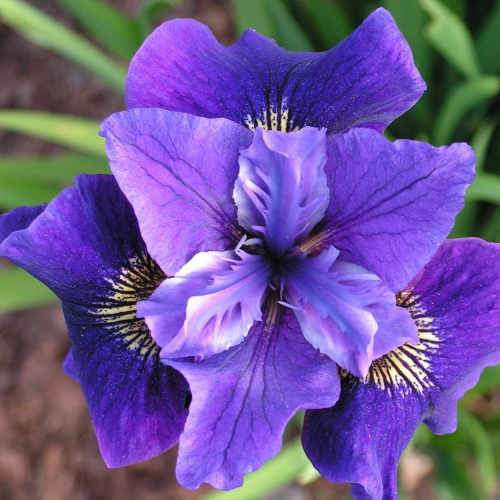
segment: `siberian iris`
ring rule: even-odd
[[[390,143],[378,131],[415,102],[424,88],[405,43],[386,11],[378,10],[350,37],[326,54],[291,54],[251,31],[232,47],[222,48],[204,27],[192,21],[173,21],[156,30],[134,59],[126,88],[129,107],[156,106],[115,114],[102,127],[113,176],[83,176],[47,206],[17,209],[0,218],[0,253],[50,286],[61,298],[72,344],[65,368],[82,385],[104,459],[109,466],[121,466],[150,458],[179,442],[177,477],[188,488],[206,482],[224,489],[240,486],[244,474],[255,469],[280,450],[284,427],[297,410],[307,409],[302,443],[312,462],[328,480],[353,483],[358,498],[394,497],[398,457],[421,420],[437,433],[454,430],[456,402],[475,381],[484,367],[500,361],[499,245],[472,239],[444,242],[473,177],[474,155],[465,143],[438,148],[408,139]],[[165,47],[173,48],[168,61],[162,56]]]
[[[324,127],[330,132],[344,131],[352,127],[369,127],[380,131],[415,104],[427,88],[414,63],[411,50],[389,12],[381,8],[374,12],[348,37],[332,49],[320,53],[292,52],[281,48],[272,40],[252,30],[247,30],[235,44],[227,47],[219,44],[207,26],[191,19],[177,19],[164,23],[149,36],[131,62],[125,92],[128,108],[158,107],[212,118],[223,117],[245,125],[252,130],[258,127],[286,131],[296,130],[305,126]]]

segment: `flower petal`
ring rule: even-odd
[[[149,299],[139,304],[138,315],[144,317],[156,341],[162,347],[161,358],[177,358],[190,356],[207,357],[241,343],[255,322],[261,320],[261,308],[270,273],[269,265],[259,256],[239,252],[226,252],[203,252],[196,255],[172,278],[166,279]]]
[[[225,250],[229,242],[234,243],[236,215],[232,197],[232,192],[237,173],[237,159],[240,148],[251,143],[251,134],[243,127],[223,119],[212,120],[156,109],[138,109],[116,114],[104,121],[101,132],[106,139],[108,156],[111,168],[121,188],[134,208],[142,234],[151,255],[158,263],[165,273],[172,275],[196,253],[205,250]]]
[[[61,298],[72,344],[69,372],[77,376],[87,401],[102,455],[107,465],[113,467],[126,465],[151,458],[163,452],[175,444],[183,427],[187,412],[185,405],[188,389],[186,382],[178,372],[161,364],[158,349],[143,321],[137,318],[135,312],[137,301],[147,297],[165,276],[147,254],[132,209],[111,176],[83,176],[78,178],[76,186],[65,190],[24,230],[14,232],[0,244],[0,254],[22,267],[49,286]]]
[[[29,226],[34,219],[45,209],[45,205],[39,205],[37,206],[29,206],[16,208],[4,214],[0,215],[0,243],[8,236],[15,231],[24,229]]]
[[[221,46],[206,26],[193,20],[180,19],[166,22],[151,34],[133,59],[130,68],[126,85],[126,98],[128,107],[157,107],[209,117],[224,117],[253,128],[258,127],[287,131],[305,126],[325,127],[330,131],[339,132],[354,126],[365,126],[382,130],[397,117],[413,106],[425,90],[425,85],[413,61],[411,50],[388,11],[377,8],[358,29],[333,49],[321,53],[290,52],[279,47],[271,40],[251,30],[247,30],[239,41],[229,47]]]
[[[423,421],[436,433],[454,432],[456,425],[456,403],[477,381],[483,368],[500,362],[500,246],[475,239],[446,241],[421,274],[401,296],[400,303],[409,309],[419,329],[420,343],[416,345],[408,344],[377,360],[372,366],[366,384],[349,375],[343,379],[340,400],[332,409],[306,412],[303,442],[307,454],[321,474],[331,481],[356,483],[356,498],[395,498],[397,493],[396,475],[399,458],[419,424]]]
[[[328,147],[328,162],[325,168],[329,179],[330,199],[325,233],[331,236],[329,242],[342,251],[342,259],[354,262],[379,275],[393,291],[400,292],[437,250],[452,228],[455,217],[463,206],[465,190],[473,178],[475,157],[472,149],[463,143],[437,148],[417,141],[401,140],[392,143],[376,132],[364,129],[354,129],[345,134],[330,137]]]
[[[220,489],[234,488],[242,484],[243,475],[256,469],[280,450],[284,428],[296,411],[306,408],[321,408],[335,403],[338,397],[339,381],[336,364],[313,349],[303,338],[292,314],[285,310],[277,325],[271,328],[260,323],[254,327],[244,342],[228,351],[200,362],[186,360],[166,361],[180,371],[188,380],[193,396],[186,425],[180,441],[177,469],[177,477],[180,483],[189,488],[197,488],[202,482],[207,482]]]
[[[240,169],[234,191],[234,197],[238,210],[238,220],[241,226],[251,233],[263,237],[268,247],[279,255],[285,253],[301,238],[307,235],[322,218],[328,206],[329,198],[326,175],[323,168],[326,161],[326,144],[325,131],[308,128],[289,134],[278,132],[257,130],[254,135],[254,139],[250,147],[242,152],[239,159]]]
[[[359,266],[337,260],[339,252],[333,246],[318,256],[305,259],[298,259],[290,265],[290,269],[286,279],[286,290],[303,333],[307,340],[315,347],[335,361],[343,368],[361,377],[365,376],[373,359],[393,348],[409,341],[417,341],[417,330],[408,312],[396,306],[394,294],[387,290],[378,277]],[[380,335],[381,341],[375,341]]]

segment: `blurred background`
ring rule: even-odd
[[[497,242],[500,238],[500,0],[389,0],[383,1],[313,0],[0,0],[0,213],[18,205],[36,204],[49,200],[79,172],[107,172],[103,145],[97,134],[99,120],[123,107],[123,83],[128,61],[148,33],[161,22],[172,17],[194,17],[209,25],[222,42],[231,43],[245,27],[252,26],[292,50],[325,50],[350,33],[371,11],[382,5],[390,10],[412,47],[418,67],[430,88],[418,105],[388,128],[389,138],[415,138],[439,145],[464,140],[475,146],[479,176],[468,192],[466,206],[456,223],[453,236],[480,236]],[[114,500],[253,499],[296,500],[349,498],[349,487],[332,485],[316,476],[296,442],[300,423],[294,422],[288,431],[288,444],[282,455],[248,478],[242,489],[229,493],[213,494],[208,487],[196,492],[185,491],[174,482],[175,450],[145,464],[118,470],[107,470],[101,460],[79,387],[62,372],[61,364],[68,346],[63,319],[55,298],[44,287],[5,262],[0,271],[0,500]],[[459,430],[453,435],[436,437],[421,427],[404,456],[400,469],[400,490],[402,499],[500,499],[498,470],[500,463],[500,369],[486,369],[478,386],[466,395],[459,408]]]

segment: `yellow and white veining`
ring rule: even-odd
[[[430,388],[433,384],[431,373],[430,355],[438,349],[440,340],[434,325],[434,319],[428,316],[420,301],[418,296],[413,295],[411,291],[406,291],[398,295],[397,304],[408,309],[418,329],[419,343],[415,344],[408,343],[395,349],[373,362],[364,383],[372,383],[382,390],[390,390],[398,389],[403,395],[412,392],[423,393],[425,389]]]
[[[127,349],[137,351],[142,355],[146,356],[157,350],[158,348],[143,319],[137,317],[137,303],[149,297],[154,290],[165,277],[161,270],[149,256],[145,255],[131,258],[128,264],[122,268],[115,278],[109,278],[105,281],[109,284],[109,293],[97,301],[95,305],[90,308],[89,312],[106,328],[113,334],[120,337]]]
[[[280,113],[275,109],[265,109],[257,116],[247,115],[243,120],[246,127],[253,131],[259,128],[267,130],[271,130],[292,132],[300,129],[300,126],[294,125],[293,120],[290,116],[289,109],[282,105],[282,109]]]

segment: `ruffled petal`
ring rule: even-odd
[[[256,130],[251,146],[242,152],[239,159],[240,169],[234,191],[234,198],[237,206],[238,220],[241,226],[252,234],[262,237],[269,248],[278,255],[285,253],[299,240],[308,234],[322,218],[328,206],[329,198],[326,175],[323,168],[326,161],[326,142],[325,131],[308,128],[289,134],[280,132]]]
[[[260,323],[254,327],[244,342],[226,352],[214,356],[201,362],[186,360],[166,361],[180,371],[188,380],[192,393],[192,400],[186,425],[180,441],[177,469],[177,477],[180,483],[189,488],[196,488],[204,481],[220,489],[232,489],[242,484],[243,475],[256,469],[280,451],[282,443],[282,434],[287,423],[298,410],[309,408],[322,408],[335,403],[338,397],[339,377],[335,363],[320,354],[305,341],[292,314],[287,311],[283,313],[273,327]]]
[[[101,453],[107,465],[111,467],[121,466],[149,459],[165,451],[177,442],[187,414],[185,405],[188,392],[186,381],[177,371],[160,363],[158,347],[153,340],[143,320],[136,318],[136,303],[147,297],[166,276],[148,255],[131,207],[111,176],[83,176],[78,178],[76,186],[65,190],[25,229],[13,232],[0,245],[0,254],[25,269],[50,287],[62,300],[72,346],[66,369],[81,384],[94,425]]]
[[[14,231],[25,229],[44,209],[46,205],[37,205],[39,206],[18,207],[4,214],[0,215],[0,243]]]
[[[369,498],[374,500],[397,497],[397,467],[400,456],[419,424],[423,421],[436,433],[454,432],[456,425],[456,403],[477,381],[483,368],[500,363],[500,245],[473,239],[447,241],[406,291],[400,295],[400,305],[409,309],[419,330],[420,343],[406,344],[373,362],[366,383],[350,375],[343,376],[341,398],[332,409],[306,412],[303,436],[304,447],[310,459],[323,476],[334,482],[349,482],[354,484],[353,492],[356,498]]]
[[[330,137],[328,145],[328,161],[326,169],[330,191],[330,205],[324,230],[325,240],[339,249],[344,260],[356,263],[377,274],[395,292],[401,291],[434,254],[453,226],[455,217],[463,207],[465,190],[473,180],[475,157],[473,151],[468,145],[462,143],[438,148],[418,141],[399,140],[392,143],[376,132],[364,129],[354,129],[344,134]]]
[[[166,279],[149,299],[139,304],[138,315],[144,317],[156,341],[162,347],[161,358],[177,358],[191,356],[202,358],[221,352],[240,343],[246,336],[253,324],[262,318],[261,310],[270,272],[269,265],[259,256],[238,252],[228,251],[224,252],[203,252],[196,255],[172,278]]]
[[[207,26],[193,20],[180,19],[166,22],[151,34],[132,60],[126,84],[126,99],[128,107],[157,107],[209,117],[223,117],[246,125],[253,129],[257,127],[287,131],[306,126],[325,127],[330,131],[339,132],[354,126],[364,126],[382,130],[397,117],[413,106],[425,90],[425,85],[414,63],[411,50],[388,11],[378,8],[352,34],[331,50],[319,53],[291,52],[278,47],[275,42],[251,30],[246,31],[238,42],[228,47],[220,45]]]
[[[359,266],[337,260],[339,253],[333,246],[318,256],[305,259],[298,259],[290,264],[286,280],[286,292],[305,337],[315,347],[335,361],[343,368],[361,377],[366,375],[372,361],[392,348],[410,341],[417,341],[417,330],[408,312],[396,306],[395,296],[380,281],[378,277]]]
[[[102,125],[101,133],[106,139],[108,156],[111,168],[121,188],[134,208],[142,234],[151,255],[167,275],[172,275],[197,252],[207,250],[224,250],[238,239],[235,209],[232,199],[232,193],[238,170],[238,150],[251,143],[251,133],[243,127],[224,119],[212,120],[156,109],[137,109],[112,115]]]

